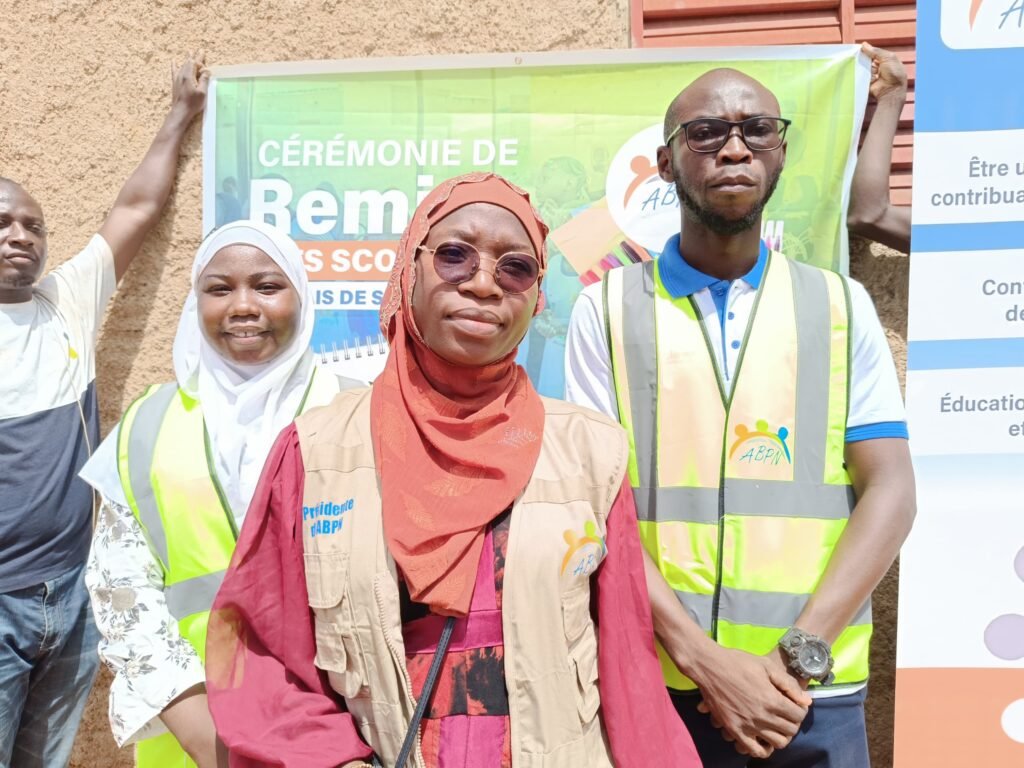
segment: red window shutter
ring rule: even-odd
[[[894,144],[890,184],[893,203],[910,205],[911,195],[915,64],[916,2],[893,2],[889,0],[631,0],[632,44],[637,47],[678,46],[728,46],[856,43],[863,41],[897,52],[908,71],[909,91]],[[869,106],[868,119],[874,109]]]

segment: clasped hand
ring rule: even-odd
[[[701,700],[698,710],[710,715],[712,724],[721,730],[724,738],[735,743],[736,751],[754,758],[763,759],[788,745],[799,729],[811,704],[811,697],[805,692],[806,683],[798,680],[790,673],[778,647],[763,657],[741,651],[720,647],[701,676]]]

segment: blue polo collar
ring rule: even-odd
[[[658,270],[661,281],[668,293],[674,298],[682,298],[692,295],[705,288],[709,288],[721,282],[718,278],[707,275],[690,265],[680,253],[680,237],[678,233],[669,238],[658,260]],[[758,258],[749,272],[740,278],[755,290],[759,288],[767,263],[769,249],[762,239],[760,246]]]

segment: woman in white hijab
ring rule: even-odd
[[[200,246],[192,270],[192,287],[183,310],[172,352],[176,382],[152,386],[131,406],[80,474],[101,494],[101,509],[85,577],[101,633],[100,654],[115,675],[110,692],[109,715],[118,745],[135,743],[137,766],[226,766],[206,704],[203,663],[208,610],[233,552],[237,534],[267,456],[278,433],[302,411],[328,403],[341,388],[358,385],[316,370],[309,346],[315,312],[299,248],[288,236],[261,222],[234,222],[214,231]]]

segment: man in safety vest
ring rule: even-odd
[[[171,106],[144,157],[125,182],[98,231],[83,249],[43,276],[48,254],[48,226],[40,203],[17,182],[0,176],[0,505],[0,719],[0,766],[59,768],[69,763],[77,730],[98,666],[98,638],[83,578],[92,535],[93,499],[89,487],[76,476],[99,441],[99,413],[96,391],[96,343],[104,312],[116,287],[164,211],[177,174],[180,151],[187,130],[205,106],[209,74],[202,61],[189,58],[173,76]],[[68,183],[85,192],[88,177],[97,173],[104,187],[108,180],[99,163],[121,149],[106,147],[96,153],[96,168],[69,168]],[[47,55],[67,55],[59,40],[51,40]],[[106,119],[125,120],[125,115],[100,112]]]
[[[574,309],[567,341],[567,398],[617,417],[630,435],[630,476],[649,564],[648,581],[666,682],[707,766],[726,768],[762,758],[765,766],[868,766],[863,702],[868,674],[871,593],[892,563],[916,513],[903,407],[893,361],[871,300],[860,284],[831,272],[790,261],[760,241],[762,212],[785,166],[787,120],[775,97],[764,85],[733,69],[717,69],[696,79],[669,105],[658,163],[660,178],[675,185],[681,205],[681,232],[669,239],[659,259],[610,271],[602,283],[585,288]]]

